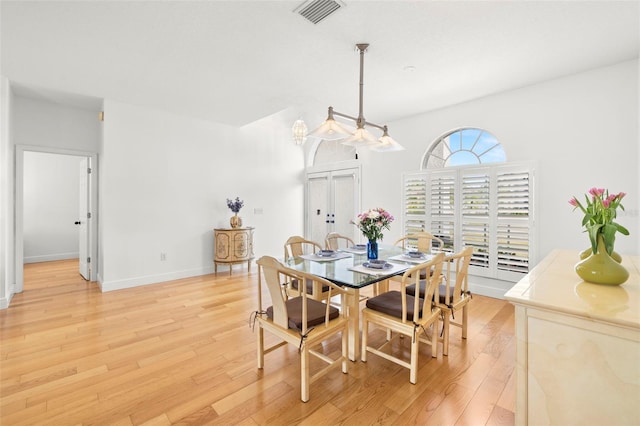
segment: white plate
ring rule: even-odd
[[[387,262],[381,267],[376,266],[372,266],[369,262],[364,262],[363,265],[366,268],[374,270],[380,270],[389,269],[393,267],[393,265],[392,264]]]

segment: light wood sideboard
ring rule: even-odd
[[[214,229],[214,270],[217,275],[218,264],[224,264],[229,266],[229,273],[231,276],[233,264],[247,263],[249,272],[251,269],[251,262],[254,257],[253,248],[253,227],[246,227],[242,228],[220,228]]]
[[[516,324],[516,425],[640,425],[640,256],[623,256],[622,263],[630,273],[628,281],[620,286],[608,286],[584,282],[574,271],[574,266],[579,260],[578,251],[556,250],[550,254],[504,295],[515,306]]]

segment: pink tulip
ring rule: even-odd
[[[568,201],[569,204],[575,207],[579,206],[578,205],[578,202],[576,198],[574,197]]]

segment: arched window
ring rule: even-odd
[[[474,128],[462,128],[445,134],[437,139],[431,146],[423,158],[422,169],[434,169],[454,166],[473,165],[502,162],[506,162],[506,155],[502,146],[492,134],[482,129]]]

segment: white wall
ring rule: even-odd
[[[406,151],[382,154],[363,150],[360,156],[363,160],[363,208],[379,206],[386,207],[399,218],[401,211],[401,175],[403,171],[419,170],[423,155],[434,140],[447,131],[466,126],[483,128],[495,135],[504,146],[509,161],[534,161],[537,165],[537,221],[538,245],[533,257],[539,261],[553,249],[560,248],[582,250],[590,244],[581,226],[582,215],[567,203],[572,196],[581,196],[592,186],[608,188],[613,192],[626,192],[625,209],[617,220],[630,230],[630,236],[617,235],[615,250],[622,254],[640,254],[639,176],[638,157],[638,61],[631,61],[574,75],[495,95],[397,121],[389,124],[391,136],[405,146]],[[385,240],[392,241],[402,232],[399,219]]]
[[[89,110],[64,106],[55,103],[16,96],[14,104],[14,119],[13,142],[17,145],[21,145],[56,148],[91,152],[98,153],[99,129],[98,112]]]
[[[79,165],[81,157],[37,152],[24,152],[23,185],[23,219],[24,263],[28,263],[75,258],[78,258],[78,226],[73,223],[79,219]]]
[[[99,270],[102,289],[109,290],[213,272],[213,228],[228,227],[231,214],[226,205],[226,199],[238,196],[246,202],[240,214],[246,226],[255,226],[255,254],[282,255],[283,243],[289,235],[303,231],[303,151],[290,142],[291,118],[275,116],[241,129],[107,100],[105,104],[104,138],[100,161],[100,221],[101,249]],[[263,215],[253,214],[255,208],[262,209]],[[161,261],[160,253],[166,253],[166,261]]]

